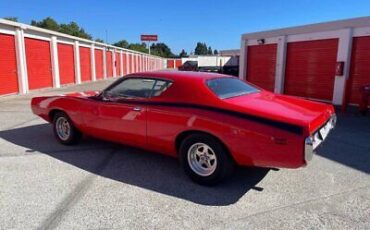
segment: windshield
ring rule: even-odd
[[[207,85],[219,98],[224,99],[243,95],[248,94],[259,92],[259,90],[251,85],[247,83],[236,78],[215,78],[217,79],[212,79],[207,81]]]

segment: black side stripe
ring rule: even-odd
[[[224,114],[256,122],[271,126],[290,132],[297,134],[303,134],[303,128],[300,126],[295,125],[283,122],[276,121],[269,119],[256,116],[235,111],[208,106],[199,105],[195,104],[171,103],[153,103],[149,102],[148,104],[152,105],[167,106],[174,107],[191,108],[210,111]]]
[[[213,112],[220,113],[256,122],[274,127],[280,129],[293,133],[298,134],[303,134],[303,127],[296,125],[264,118],[249,114],[239,112],[220,108],[209,106],[194,104],[183,103],[161,102],[136,101],[121,100],[123,101],[115,101],[115,103],[136,104],[147,105],[160,106],[164,106],[184,108],[190,108],[210,111]]]

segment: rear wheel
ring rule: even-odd
[[[58,141],[63,144],[68,145],[70,145],[75,144],[79,142],[82,136],[82,134],[73,124],[68,115],[63,112],[57,112],[54,117],[53,120],[53,128],[54,134]]]
[[[194,181],[203,185],[213,185],[218,183],[225,179],[228,176],[232,174],[234,167],[234,162],[223,145],[216,139],[210,135],[202,134],[192,134],[184,139],[180,147],[180,162],[186,174]]]

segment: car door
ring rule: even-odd
[[[91,111],[88,116],[85,117],[85,121],[90,123],[89,125],[90,132],[94,132],[94,136],[109,140],[136,146],[145,147],[147,143],[146,138],[146,125],[147,107],[146,103],[153,87],[155,81],[151,79],[139,78],[128,78],[113,85],[104,91],[100,99],[92,106]]]

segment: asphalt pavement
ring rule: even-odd
[[[215,187],[204,187],[193,183],[184,175],[176,159],[138,149],[85,137],[80,144],[75,146],[63,146],[54,139],[51,126],[30,112],[30,99],[36,95],[59,94],[72,91],[93,90],[102,89],[113,80],[107,80],[82,85],[37,91],[25,96],[9,96],[0,98],[0,229],[365,229],[370,229],[370,116],[364,117],[355,113],[339,114],[337,126],[326,142],[318,151],[308,166],[300,169],[279,169],[241,168],[226,182]]]

